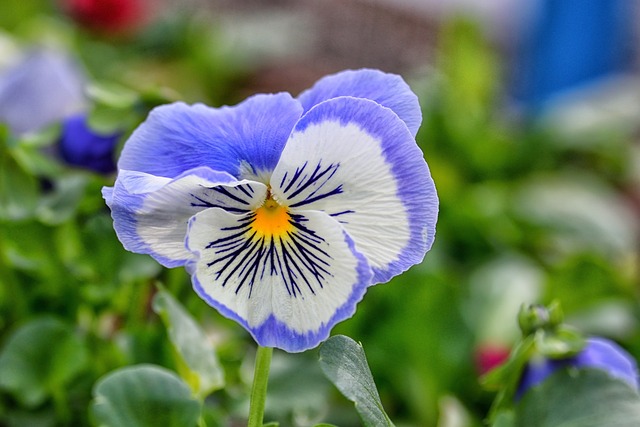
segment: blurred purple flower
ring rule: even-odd
[[[601,338],[589,338],[586,346],[580,353],[573,357],[555,360],[544,358],[530,361],[524,369],[516,395],[516,400],[520,399],[527,390],[542,383],[547,377],[558,370],[566,367],[587,368],[594,368],[603,370],[613,377],[626,382],[635,390],[639,390],[638,369],[635,359],[617,344],[609,340]]]
[[[87,116],[84,114],[77,114],[64,120],[62,127],[59,143],[59,151],[62,158],[68,164],[81,167],[87,169],[100,173],[106,174],[116,171],[116,166],[114,156],[115,148],[123,132],[116,132],[108,134],[100,134],[90,128],[87,122]]]
[[[84,92],[85,78],[80,66],[67,55],[60,51],[52,49],[39,48],[29,52],[23,60],[5,72],[0,77],[0,123],[6,124],[11,132],[18,135],[28,132],[40,130],[44,126],[55,123],[70,115],[80,112],[86,107]]]

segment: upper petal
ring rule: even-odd
[[[434,241],[438,204],[435,187],[422,153],[404,123],[390,110],[373,101],[358,98],[342,97],[326,101],[311,109],[296,126],[271,179],[272,192],[275,198],[291,209],[321,210],[338,219],[354,241],[358,250],[366,256],[373,269],[375,283],[386,281],[422,260]]]
[[[415,136],[421,124],[422,116],[418,98],[404,80],[399,75],[384,73],[378,70],[368,69],[343,71],[320,79],[313,87],[300,94],[298,98],[304,108],[305,112],[321,102],[333,98],[341,96],[349,96],[368,99],[372,100],[392,110],[405,122],[411,133]]]
[[[229,173],[237,178],[257,179],[275,167],[283,147],[292,129],[302,112],[300,104],[287,93],[269,95],[256,95],[233,107],[212,108],[201,104],[190,105],[176,103],[155,108],[126,142],[118,164],[119,169],[140,171],[154,175],[173,178],[188,170],[202,166]]]
[[[198,258],[188,264],[195,289],[200,296],[224,315],[237,321],[247,329],[261,346],[276,347],[292,352],[302,351],[316,346],[328,336],[331,329],[336,323],[349,317],[355,312],[355,306],[362,298],[371,279],[371,271],[365,259],[355,248],[352,240],[344,231],[338,222],[321,212],[301,212],[291,217],[292,227],[287,233],[268,235],[257,233],[255,229],[255,214],[236,215],[220,209],[206,209],[190,219],[187,246]]]
[[[149,254],[164,266],[173,267],[183,265],[192,255],[184,246],[189,218],[205,208],[218,207],[233,212],[246,212],[258,206],[263,202],[266,192],[266,185],[256,182],[238,181],[228,174],[211,170],[207,168],[196,168],[174,179],[159,177],[136,171],[120,171],[114,187],[103,189],[103,195],[112,212],[116,232],[125,249],[138,253]]]

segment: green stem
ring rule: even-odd
[[[52,391],[52,397],[54,405],[55,411],[58,421],[62,425],[69,425],[71,418],[71,412],[69,408],[66,392],[58,387],[55,387]]]
[[[0,276],[4,285],[4,289],[0,291],[0,297],[3,297],[3,302],[0,306],[0,308],[5,309],[8,314],[0,324],[1,326],[5,326],[19,319],[23,319],[27,316],[29,309],[27,302],[29,299],[24,291],[24,287],[19,283],[19,280],[14,270],[6,258],[2,240],[0,237]]]
[[[250,404],[248,427],[262,427],[266,398],[267,386],[270,366],[273,350],[274,348],[258,346],[256,357],[254,376],[251,395]]]

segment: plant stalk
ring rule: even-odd
[[[249,412],[248,427],[262,427],[263,421],[266,398],[268,378],[273,350],[274,348],[258,346],[255,365],[254,376],[251,395]]]

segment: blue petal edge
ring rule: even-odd
[[[361,69],[357,70],[347,70],[331,75],[326,76],[316,82],[313,87],[301,93],[298,98],[304,109],[305,113],[314,106],[324,101],[341,96],[348,96],[367,99],[374,101],[381,105],[390,109],[405,123],[414,137],[417,133],[422,121],[422,113],[418,98],[401,76],[372,69]]]
[[[142,171],[153,175],[172,178],[196,167],[208,167],[214,170],[226,172],[238,178],[253,178],[242,175],[248,164],[256,176],[261,171],[270,171],[275,165],[294,125],[302,114],[302,106],[287,93],[255,95],[232,107],[211,108],[202,104],[188,105],[180,102],[156,107],[125,143],[118,165],[119,169]]]
[[[391,167],[392,173],[397,180],[400,198],[407,210],[410,227],[410,241],[395,260],[384,269],[374,268],[373,284],[386,282],[416,264],[422,262],[427,251],[431,250],[435,237],[439,205],[436,188],[423,154],[406,126],[393,124],[400,120],[390,109],[370,100],[344,96],[327,100],[315,106],[301,118],[294,131],[302,131],[310,125],[324,121],[338,121],[344,124],[357,123],[367,132],[381,141],[383,155]],[[414,178],[422,177],[425,181],[416,183]]]
[[[149,244],[142,240],[137,230],[137,212],[142,208],[145,198],[151,193],[159,190],[169,184],[187,176],[195,175],[216,183],[228,183],[236,181],[234,177],[224,172],[215,171],[205,167],[200,167],[185,172],[174,179],[159,177],[141,172],[124,170],[120,170],[117,178],[114,187],[103,187],[102,194],[106,203],[110,208],[116,234],[125,248],[131,252],[150,255],[165,267],[173,268],[184,265],[187,259],[171,259],[158,254]],[[187,229],[185,225],[185,238]]]

